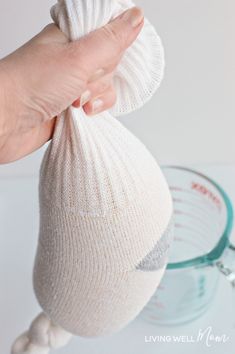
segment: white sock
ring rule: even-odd
[[[42,162],[40,180],[40,233],[34,269],[34,287],[36,296],[45,314],[39,316],[29,330],[15,342],[11,353],[48,353],[49,348],[60,346],[60,336],[64,345],[70,337],[69,333],[81,336],[98,336],[108,334],[121,329],[138,315],[155,291],[163,275],[167,260],[169,246],[172,235],[172,202],[168,186],[156,161],[142,143],[113,117],[139,108],[151,97],[158,87],[163,76],[164,62],[161,42],[153,27],[146,19],[143,30],[136,41],[127,51],[117,70],[114,82],[117,92],[117,103],[111,111],[99,114],[95,117],[87,117],[82,109],[78,110],[71,107],[61,114],[57,122],[54,135]],[[52,9],[52,18],[73,41],[94,29],[105,24],[116,15],[133,5],[131,1],[101,0],[60,0]],[[55,328],[60,330],[56,343],[52,343],[49,338]]]

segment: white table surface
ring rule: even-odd
[[[32,284],[32,269],[37,240],[38,228],[38,205],[37,186],[38,182],[36,178],[18,178],[8,177],[0,179],[0,312],[0,354],[9,354],[9,348],[14,338],[27,328],[31,320],[40,310],[33,293]],[[138,318],[126,328],[119,333],[109,337],[94,339],[74,338],[68,346],[58,351],[59,354],[162,354],[178,353],[182,354],[207,353],[219,354],[223,353],[230,354],[234,353],[235,343],[235,318],[233,318],[235,311],[235,297],[232,293],[230,285],[222,278],[214,301],[207,313],[197,320],[184,326],[172,327],[163,327],[150,325]],[[226,343],[209,342],[210,348],[206,343],[205,339],[200,342],[188,343],[173,343],[145,342],[152,336],[189,336],[185,340],[195,339],[200,329],[205,329],[211,326],[213,334],[230,336]],[[217,166],[197,167],[197,169],[216,179],[225,189],[235,205],[235,166],[228,166]]]

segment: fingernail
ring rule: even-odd
[[[81,95],[80,100],[80,106],[83,106],[84,105],[90,100],[91,96],[91,92],[88,90],[87,90]]]
[[[103,101],[100,99],[96,99],[92,104],[92,112],[93,114],[99,112],[101,109],[103,105]]]
[[[89,80],[89,82],[92,82],[97,80],[103,76],[104,76],[105,72],[105,70],[101,68],[102,69],[99,69],[93,74]]]
[[[133,28],[137,27],[143,21],[144,15],[142,9],[141,9],[137,7],[134,7],[124,13],[123,18],[122,16],[123,20],[124,20],[129,22]]]

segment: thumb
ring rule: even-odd
[[[133,7],[120,15],[106,25],[99,29],[94,31],[77,41],[72,42],[69,44],[72,50],[74,58],[79,58],[79,65],[88,78],[93,74],[101,71],[105,74],[112,72],[115,68],[120,60],[124,52],[134,41],[137,37],[143,26],[144,20],[144,16],[142,10],[137,7]]]

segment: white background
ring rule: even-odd
[[[234,140],[235,124],[235,105],[234,101],[235,83],[235,48],[234,44],[235,24],[234,18],[235,8],[235,0],[138,0],[137,3],[143,6],[147,15],[155,25],[164,43],[166,54],[166,70],[165,79],[160,89],[152,101],[141,110],[127,117],[122,118],[123,123],[133,131],[149,148],[161,163],[189,163],[208,162],[224,163],[235,161],[235,144]],[[29,39],[39,31],[50,21],[49,9],[55,0],[9,0],[5,1],[0,0],[0,57],[4,56]],[[43,152],[39,152],[32,157],[13,165],[5,166],[0,166],[0,175],[4,175],[14,172],[28,174],[36,173]]]

